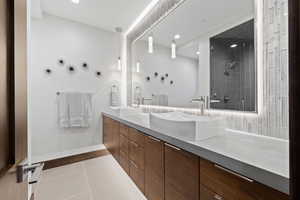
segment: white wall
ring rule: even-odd
[[[153,54],[149,54],[148,51],[147,42],[140,40],[134,45],[135,51],[134,49],[135,55],[134,56],[135,64],[138,60],[140,63],[140,73],[136,73],[136,66],[133,66],[133,91],[136,86],[140,86],[142,89],[142,97],[151,97],[151,95],[164,94],[168,95],[169,106],[192,107],[198,105],[190,102],[192,98],[196,97],[197,89],[198,60],[194,59],[177,55],[177,59],[171,59],[171,49],[161,46],[155,45],[155,49]],[[167,72],[169,76],[164,82],[161,81],[160,77],[166,74]],[[151,80],[146,82],[146,76],[150,76]],[[154,74],[156,71],[159,74],[157,78],[155,78]],[[174,83],[172,86],[169,82],[173,79]]]
[[[85,25],[69,21],[52,16],[46,15],[41,20],[32,19],[31,24],[31,64],[28,69],[29,89],[29,130],[31,133],[32,151],[33,157],[39,156],[40,157],[85,147],[102,144],[102,129],[100,121],[101,111],[105,111],[109,108],[110,92],[110,87],[114,84],[119,84],[121,75],[117,68],[117,47],[118,37],[116,34]],[[94,119],[90,128],[84,129],[62,129],[58,127],[57,118],[56,91],[69,91],[90,92],[94,93],[93,100]],[[74,74],[70,74],[66,69],[69,64],[75,65],[77,70]],[[82,62],[86,62],[90,65],[88,70],[83,70],[80,66]],[[63,58],[66,62],[66,66],[59,66],[57,62],[59,58]],[[103,74],[101,78],[96,77],[95,70],[99,70]],[[48,75],[43,71],[47,68],[52,69],[52,74]]]

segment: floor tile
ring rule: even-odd
[[[38,185],[37,188],[36,200],[147,200],[144,196],[112,156],[105,156],[80,162],[73,164],[47,170],[44,171],[41,180]]]

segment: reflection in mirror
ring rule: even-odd
[[[133,103],[163,106],[191,108],[199,108],[199,104],[205,100],[207,108],[215,109],[257,112],[256,75],[256,45],[254,0],[228,0],[223,4],[216,0],[205,1],[187,0],[155,27],[134,42],[132,50],[132,67]],[[140,88],[137,96],[135,88]]]
[[[211,103],[211,108],[235,110],[248,111],[255,111],[256,100],[255,91],[256,93],[255,74],[255,61],[254,24],[254,20],[249,21],[244,23],[222,33],[210,38],[210,85]]]

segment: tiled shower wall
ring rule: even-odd
[[[288,0],[263,0],[264,9],[264,17],[263,22],[264,26],[263,31],[264,34],[263,39],[264,45],[263,65],[262,74],[263,87],[262,91],[259,95],[263,95],[261,114],[258,115],[254,114],[248,114],[225,112],[220,111],[216,112],[211,111],[212,114],[222,115],[226,117],[229,128],[248,132],[261,135],[285,139],[288,139],[289,135],[288,122],[288,63]],[[163,111],[159,108],[148,108],[144,108],[148,110]],[[128,102],[131,102],[130,97],[131,89],[129,84],[128,88],[129,90],[128,94],[129,100]],[[183,109],[167,108],[167,110],[181,110]],[[149,21],[145,21],[144,24],[150,24]],[[130,77],[127,83],[131,82]],[[141,32],[139,29],[135,32]]]

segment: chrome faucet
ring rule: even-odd
[[[208,98],[204,96],[200,96],[199,98],[195,98],[190,101],[193,102],[197,102],[199,103],[200,115],[202,116],[204,115],[204,111],[206,106],[207,100]]]

